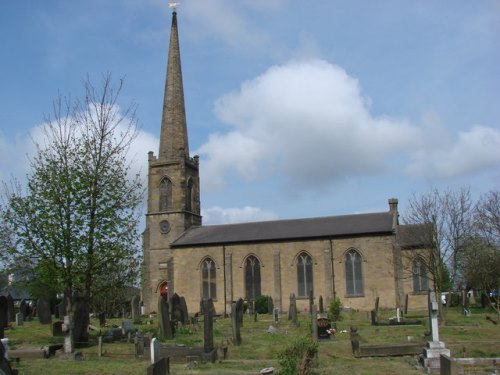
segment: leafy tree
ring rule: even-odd
[[[139,176],[130,176],[131,166],[126,157],[131,143],[137,135],[137,121],[133,104],[122,112],[118,109],[117,101],[122,88],[123,80],[115,89],[111,84],[111,75],[103,76],[101,89],[96,89],[88,79],[83,83],[84,95],[82,101],[59,97],[54,103],[52,117],[48,116],[42,129],[44,137],[43,142],[36,143],[36,154],[32,160],[25,191],[21,187],[20,183],[15,181],[5,188],[7,198],[3,217],[15,234],[15,245],[8,250],[13,260],[35,265],[34,270],[40,280],[51,279],[52,285],[61,287],[71,307],[73,293],[77,291],[89,301],[96,292],[94,285],[99,284],[101,290],[109,287],[107,280],[110,268],[119,268],[123,283],[135,279],[138,273],[137,260],[139,238],[137,228],[139,216],[138,209],[142,199],[143,189]]]

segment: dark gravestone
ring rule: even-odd
[[[6,351],[2,342],[0,342],[0,374],[5,375],[12,375],[17,374],[17,371],[15,372],[12,370],[8,361],[5,357]],[[2,333],[3,331],[3,327],[1,327]]]
[[[409,300],[409,296],[407,293],[405,296],[404,314],[404,316],[407,316],[408,312]]]
[[[0,339],[4,339],[4,327],[8,327],[7,300],[5,296],[0,296]]]
[[[273,300],[271,296],[268,296],[268,313],[271,314],[272,314],[274,307],[274,305]]]
[[[232,327],[233,343],[236,347],[237,346],[241,345],[241,326],[239,318],[239,314],[243,315],[242,311],[238,311],[238,309],[243,309],[243,304],[238,304],[237,302],[233,302],[231,306],[231,317]]]
[[[330,339],[331,334],[329,330],[331,329],[331,322],[329,319],[325,318],[318,318],[317,321],[317,329],[318,339]]]
[[[296,303],[296,298],[294,293],[293,292],[290,296],[290,302],[288,319],[291,320],[292,320],[292,324],[296,327],[300,326],[299,325],[298,319],[298,315]]]
[[[37,302],[37,313],[39,321],[42,324],[50,324],[52,321],[51,311],[50,308],[50,304],[48,300],[44,298],[39,298]]]
[[[312,288],[309,292],[309,311],[311,315],[313,314],[313,310],[312,307],[314,303],[314,296]]]
[[[55,337],[64,336],[63,327],[64,322],[62,321],[57,321],[52,324],[52,335]]]
[[[211,298],[207,300],[203,300],[204,308],[204,350],[202,358],[206,361],[210,361],[211,363],[215,362],[217,354],[215,347],[214,349],[213,334],[213,302]]]
[[[249,315],[253,315],[255,310],[255,301],[253,300],[249,300],[248,303],[248,311]]]
[[[183,324],[184,325],[188,323],[187,306],[184,297],[180,297],[177,293],[174,293],[171,300],[172,306],[172,320],[175,322],[179,322]]]
[[[322,314],[324,313],[324,305],[323,298],[321,295],[319,298],[319,313]]]
[[[28,316],[28,311],[27,311],[29,307],[28,302],[24,299],[22,299],[19,306],[20,312],[23,316],[23,319],[26,320],[27,320]]]
[[[236,317],[237,320],[240,327],[243,327],[243,318],[244,312],[243,314],[244,308],[244,302],[242,298],[241,298],[235,303],[237,304]]]
[[[62,319],[67,315],[66,302],[66,298],[62,298],[64,299],[58,304],[57,303],[56,309],[60,319]]]
[[[106,316],[105,312],[100,312],[98,313],[99,325],[101,327],[105,327],[106,323]]]
[[[6,298],[7,298],[7,309],[8,321],[11,322],[15,322],[15,312],[14,301],[12,297],[9,293]]]
[[[72,322],[73,326],[73,337],[74,345],[77,346],[80,344],[84,344],[88,343],[89,335],[88,337],[89,315],[89,305],[86,297],[74,296],[74,310]]]
[[[144,347],[145,347],[144,342],[144,338],[142,334],[138,331],[137,330],[134,340],[135,357],[137,358],[141,358],[144,356],[145,352]]]
[[[169,306],[168,302],[164,297],[160,296],[158,302],[159,326],[160,335],[167,339],[173,339],[173,332],[169,314]]]
[[[169,358],[162,358],[150,365],[147,369],[147,375],[165,375],[170,374],[169,367]]]
[[[139,296],[135,295],[134,295],[131,300],[131,316],[133,323],[138,324],[141,322],[140,305],[140,300]]]

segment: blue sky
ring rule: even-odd
[[[200,154],[202,203],[205,224],[267,219],[311,217],[388,210],[387,198],[398,197],[402,212],[412,193],[423,193],[432,186],[440,188],[470,186],[475,197],[500,185],[500,1],[395,1],[326,0],[308,1],[284,0],[183,0],[178,7],[179,33],[191,154]],[[8,180],[13,175],[23,179],[33,147],[29,134],[36,138],[37,130],[58,94],[82,96],[82,82],[88,74],[96,84],[104,73],[110,71],[116,81],[125,76],[125,85],[120,101],[122,108],[136,101],[142,131],[133,149],[139,167],[145,175],[148,150],[157,153],[171,16],[167,0],[0,0],[0,103],[0,180]]]

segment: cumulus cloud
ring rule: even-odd
[[[220,120],[227,124],[231,129],[228,133],[214,135],[197,151],[206,159],[203,164],[208,176],[217,176],[207,187],[222,187],[224,173],[233,168],[248,179],[263,177],[266,172],[281,173],[288,183],[295,186],[323,185],[355,175],[375,173],[384,169],[390,156],[411,146],[419,136],[418,129],[404,120],[388,118],[375,118],[369,114],[369,101],[363,97],[358,81],[349,75],[340,67],[319,59],[295,60],[283,65],[271,67],[262,75],[244,83],[238,91],[225,95],[216,102],[215,111]]]
[[[275,220],[279,217],[274,212],[254,207],[248,206],[241,208],[222,208],[218,206],[214,206],[207,209],[203,209],[202,212],[203,220],[204,224],[208,224],[212,225],[217,224],[228,224],[246,222]]]

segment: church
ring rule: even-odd
[[[288,308],[290,293],[295,295],[299,312],[309,309],[309,292],[313,291],[316,304],[321,295],[326,304],[338,297],[345,307],[362,310],[373,309],[377,296],[381,307],[393,308],[402,307],[407,297],[410,308],[425,308],[427,304],[427,292],[430,282],[421,257],[426,247],[412,236],[412,231],[419,230],[417,225],[399,225],[397,198],[388,199],[388,211],[362,214],[218,225],[202,225],[200,194],[200,161],[198,156],[191,157],[189,151],[176,10],[172,14],[159,149],[157,156],[151,150],[148,155],[148,187],[146,225],[143,235],[143,261],[141,271],[141,296],[145,313],[157,312],[159,296],[171,296],[175,293],[184,297],[191,313],[199,311],[200,299],[212,298],[217,314],[230,313],[232,302],[242,298],[250,301],[261,295],[273,297],[274,306],[285,312]]]

